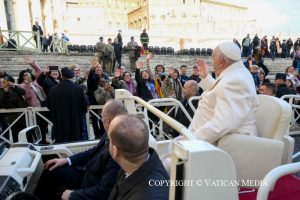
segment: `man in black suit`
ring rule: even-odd
[[[35,23],[32,28],[32,31],[35,32],[39,32],[40,36],[40,38],[37,38],[37,35],[34,36],[34,39],[36,43],[37,48],[38,46],[38,40],[42,46],[43,29],[42,31],[42,29],[38,22],[39,21],[35,21]]]
[[[132,115],[119,115],[111,123],[108,132],[108,137],[110,141],[109,148],[110,153],[113,159],[119,164],[122,169],[118,175],[117,182],[112,191],[109,197],[109,200],[164,200],[168,199],[169,189],[167,184],[155,185],[154,182],[160,180],[168,181],[169,177],[158,155],[154,149],[149,148],[148,144],[149,136],[148,129],[144,121]]]
[[[116,177],[120,169],[116,162],[111,157],[109,153],[109,144],[106,132],[98,144],[94,148],[74,155],[68,158],[48,160],[45,164],[45,169],[36,191],[37,195],[42,199],[55,199],[52,194],[57,191],[58,187],[69,188],[64,191],[61,197],[63,199],[69,199],[73,200],[80,199],[101,199],[106,200],[115,183]],[[111,121],[118,115],[126,113],[126,110],[122,102],[113,100],[106,103],[102,111],[102,117],[105,130],[107,131]],[[55,197],[60,197],[61,193],[59,193],[60,195]]]

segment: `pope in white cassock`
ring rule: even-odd
[[[199,102],[198,107],[189,128],[195,135],[197,139],[208,141],[210,143],[216,143],[223,135],[230,133],[235,133],[251,135],[257,135],[256,123],[255,118],[255,113],[258,106],[258,99],[253,79],[250,73],[243,64],[241,60],[241,52],[237,45],[232,42],[226,42],[217,46],[214,50],[212,56],[212,65],[216,75],[216,80],[209,74],[206,63],[202,60],[197,60],[197,65],[202,79],[199,85],[204,91],[202,98]]]

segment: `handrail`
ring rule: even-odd
[[[172,128],[176,130],[179,133],[183,135],[188,139],[192,140],[195,139],[195,136],[191,134],[191,132],[184,126],[183,125],[164,113],[153,106],[147,102],[136,96],[129,95],[127,99],[130,99],[135,101],[151,112],[155,115],[159,117],[161,119]],[[21,111],[25,112],[30,119],[28,120],[28,124],[25,125],[28,126],[36,125],[36,120],[34,120],[34,118],[37,112],[45,111],[49,111],[48,108],[44,107],[38,107],[32,108],[34,107],[30,107],[26,108],[6,109],[0,109],[0,113],[8,113],[21,112]],[[101,105],[92,105],[89,110],[99,109],[101,109],[104,107]],[[86,118],[87,122],[87,125],[89,125],[89,117]],[[119,91],[125,91],[123,90],[116,90],[116,92]],[[88,135],[89,133],[89,126],[88,128]],[[48,118],[46,122],[49,122]],[[46,120],[45,117],[44,120]]]
[[[290,129],[294,127],[297,127],[297,120],[300,119],[300,105],[295,104],[295,101],[300,101],[300,95],[284,95],[280,98],[283,100],[289,101],[287,102],[292,106],[293,112],[293,113],[290,124]],[[296,115],[298,116],[295,116]]]
[[[26,126],[29,126],[30,122],[29,123],[28,109],[26,108],[16,108],[14,109],[0,109],[0,112],[1,114],[6,113],[12,114],[13,113],[23,113],[16,117],[16,118],[7,128],[0,133],[0,137],[1,139],[7,141],[5,142],[11,143],[10,141],[6,139],[3,135],[7,133],[11,128],[15,123],[16,125],[17,121],[21,120],[24,114]],[[11,138],[11,135],[10,136]]]
[[[39,39],[41,37],[39,33],[40,32],[28,31],[8,30],[1,30],[0,35],[0,37],[4,40],[2,44],[0,44],[0,50],[32,50],[37,52],[41,52],[41,42],[35,42],[34,39],[35,37]],[[13,48],[8,48],[10,46]]]
[[[160,106],[179,106],[180,108],[191,123],[192,119],[190,115],[184,107],[181,102],[176,99],[170,98],[165,98],[161,99],[153,99],[147,102],[154,106],[156,107],[158,103],[159,105]],[[169,103],[170,102],[172,103]]]
[[[287,164],[285,165],[279,166],[271,170],[265,177],[262,182],[262,185],[259,187],[257,195],[257,200],[267,200],[269,192],[273,189],[276,182],[280,177],[298,172],[300,171],[300,162],[296,162],[296,163]]]
[[[161,119],[167,124],[184,136],[188,139],[190,140],[194,140],[196,139],[194,135],[184,126],[180,123],[175,120],[169,116],[164,114],[164,113],[153,106],[146,102],[140,98],[136,96],[133,96],[133,99],[140,104],[144,106],[147,110],[151,112]]]
[[[196,110],[196,109],[193,104],[192,102],[196,100],[201,100],[202,96],[192,96],[194,97],[190,97],[188,101],[189,106],[190,106],[194,113]]]
[[[149,111],[161,119],[172,128],[176,130],[177,132],[181,134],[185,137],[190,140],[194,140],[196,139],[194,135],[184,126],[180,123],[175,120],[150,104],[139,97],[135,96],[131,96],[133,95],[128,91],[123,89],[119,89],[115,90],[115,95],[116,99],[125,100],[133,100],[140,104]],[[129,103],[131,102],[125,102],[125,106],[127,104],[129,107],[135,104],[133,103],[135,102]]]
[[[9,141],[3,137],[4,134],[10,130],[13,125],[25,115],[26,127],[37,125],[36,117],[37,115],[47,122],[49,124],[53,127],[53,123],[46,117],[41,113],[38,112],[47,112],[50,110],[46,107],[29,107],[25,108],[5,109],[0,109],[0,113],[2,114],[13,113],[23,113],[17,117],[7,128],[0,133],[0,137],[4,140]],[[86,121],[88,136],[90,137],[90,130],[89,126],[90,122],[89,119],[89,115],[95,115],[98,119],[102,118],[95,112],[92,110],[98,109],[102,109],[104,105],[91,105],[89,108],[88,112],[86,114]],[[87,138],[90,140],[92,138]]]
[[[288,99],[288,103],[292,104],[295,102],[293,102],[295,99],[300,100],[300,95],[284,95],[280,98],[284,100]]]
[[[0,37],[3,41],[3,43],[0,43],[0,50],[22,50],[40,52],[42,51],[42,48],[41,44],[40,39],[42,37],[39,32],[29,31],[7,30],[1,30],[0,33]],[[55,36],[54,35],[52,41],[49,45],[49,47],[53,49],[53,52],[64,53],[68,53],[67,42]],[[38,38],[38,42],[35,41],[34,38]],[[8,48],[9,44],[12,48]]]

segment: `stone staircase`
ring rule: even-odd
[[[0,51],[0,68],[1,68],[14,77],[18,77],[19,71],[31,67],[24,63],[24,56],[27,54],[31,55],[42,68],[48,65],[56,65],[60,67],[60,68],[70,66],[73,64],[77,64],[81,67],[83,71],[90,69],[90,60],[96,54],[90,53],[72,53],[68,54],[48,53],[30,53],[22,52],[4,51]],[[155,55],[151,62],[151,67],[154,68],[158,64],[164,65],[166,69],[171,66],[177,68],[184,64],[188,66],[188,74],[190,74],[193,66],[199,56],[195,56],[177,55]],[[265,63],[268,67],[270,71],[268,78],[272,80],[277,72],[284,72],[285,68],[292,64],[292,59],[278,59],[273,61],[269,59],[265,59]],[[123,65],[129,70],[129,62],[127,54],[123,54],[122,61]],[[200,56],[202,58],[206,60],[211,70],[211,57],[206,56],[204,57]],[[145,56],[141,56],[138,62],[145,62]]]

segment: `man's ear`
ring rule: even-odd
[[[113,145],[112,149],[113,147],[112,155],[113,153],[112,157],[115,158],[119,156],[119,148],[118,150],[117,146]]]
[[[224,69],[226,61],[225,58],[222,57],[220,60],[220,64],[222,68],[223,69]]]

